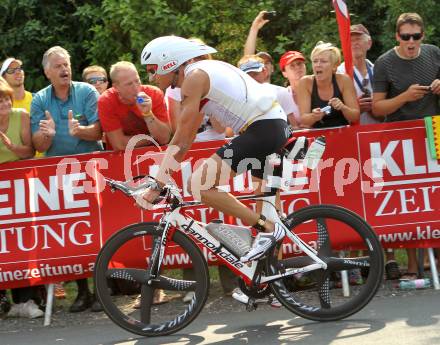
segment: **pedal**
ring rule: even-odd
[[[249,312],[255,311],[257,308],[257,304],[255,299],[253,298],[249,298],[249,299],[246,305],[246,310]]]

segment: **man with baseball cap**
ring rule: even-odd
[[[372,44],[370,33],[364,25],[360,24],[356,24],[350,26],[350,31],[353,62],[353,69],[354,83],[359,103],[361,113],[360,118],[360,124],[368,124],[381,122],[380,120],[376,119],[371,115],[372,103],[372,97],[373,63],[367,59],[367,51],[371,48]],[[345,67],[345,63],[342,63],[337,70],[338,73],[346,73]]]
[[[24,71],[22,65],[22,61],[12,57],[5,60],[2,65],[0,71],[0,76],[2,76],[12,88],[14,93],[13,98],[13,108],[24,108],[30,114],[30,107],[32,99],[32,94],[24,89],[24,77],[25,79]]]

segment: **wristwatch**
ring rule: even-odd
[[[145,118],[151,117],[154,116],[154,115],[151,110],[147,113],[142,113],[142,116]]]
[[[154,115],[151,110],[147,113],[142,113],[142,115],[144,119],[147,123],[148,124],[153,122],[155,118]]]

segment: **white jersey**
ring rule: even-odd
[[[262,85],[264,85],[271,88],[275,91],[277,98],[278,103],[280,104],[284,111],[287,115],[292,114],[299,114],[299,111],[291,93],[288,88],[268,83],[266,83]]]
[[[225,133],[224,131],[220,133],[216,131],[210,123],[209,119],[212,114],[207,112],[217,111],[217,107],[215,106],[214,102],[210,101],[200,110],[204,113],[204,118],[194,141],[195,142],[210,141],[217,140],[221,140],[225,139]],[[167,103],[169,98],[181,103],[181,89],[178,87],[173,88],[169,87],[166,90],[165,96]],[[211,106],[209,107],[209,103]]]
[[[210,88],[208,93],[205,98],[209,100],[208,105],[211,101],[215,103],[216,110],[201,108],[203,112],[215,118],[223,127],[231,127],[235,133],[239,133],[242,128],[256,121],[268,119],[282,119],[287,120],[286,114],[277,102],[276,92],[265,86],[257,82],[245,73],[230,64],[215,60],[204,60],[188,65],[185,69],[186,76],[196,69],[202,70],[208,75],[210,82]]]
[[[383,121],[378,120],[373,117],[368,112],[364,112],[360,114],[360,124],[368,124],[379,123]],[[357,75],[360,80],[368,79],[368,83],[364,86],[370,91],[371,95],[373,93],[372,86],[372,80],[370,80],[369,76],[362,76],[361,72],[357,68],[356,66],[353,66],[353,72]],[[359,87],[358,83],[353,80],[357,96],[357,97],[361,97],[363,94],[363,90]],[[337,69],[337,73],[346,74],[345,66],[344,62],[339,65]],[[367,58],[366,62],[371,69],[375,66]]]

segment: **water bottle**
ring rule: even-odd
[[[321,136],[317,138],[316,138],[310,146],[304,158],[303,162],[304,166],[305,166],[311,170],[315,169],[317,166],[319,162],[322,157],[325,150],[325,137]]]
[[[405,280],[400,281],[399,286],[399,288],[404,290],[417,289],[427,288],[431,287],[431,283],[430,279],[426,278],[425,279]]]
[[[236,226],[222,223],[221,221],[214,221],[206,225],[208,232],[228,249],[233,253],[239,257],[243,256],[250,250],[253,240],[251,230],[248,228],[240,226]]]

